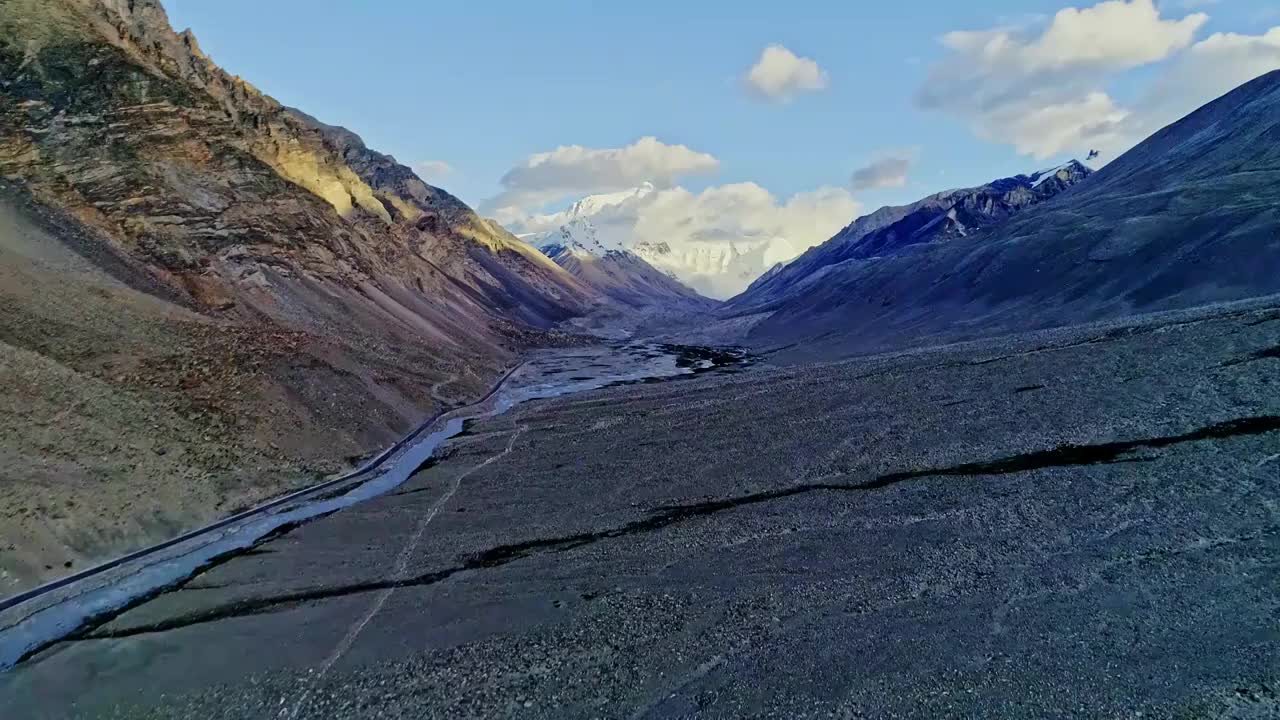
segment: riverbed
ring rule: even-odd
[[[352,474],[291,495],[204,530],[193,531],[186,539],[152,551],[139,551],[123,562],[113,561],[106,570],[89,570],[81,579],[43,592],[39,588],[30,599],[0,610],[0,671],[36,651],[91,624],[179,585],[201,569],[247,551],[260,542],[309,521],[391,492],[426,464],[446,441],[462,432],[468,423],[497,416],[522,403],[564,396],[615,385],[658,382],[710,372],[733,372],[750,365],[750,358],[742,351],[661,344],[617,342],[605,345],[533,352],[481,401],[449,411],[420,428],[395,447],[369,460]]]

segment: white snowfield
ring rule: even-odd
[[[562,212],[537,217],[536,224],[543,226],[554,226],[553,230],[519,235],[522,239],[543,251],[561,248],[575,254],[602,257],[611,252],[631,252],[666,274],[709,297],[725,299],[741,292],[754,280],[778,264],[792,260],[805,249],[787,238],[774,235],[693,238],[641,239],[642,234],[636,232],[633,204],[649,200],[657,190],[647,182],[633,189],[584,197]]]
[[[1032,187],[1036,188],[1052,178],[1056,177],[1059,172],[1069,169],[1077,161],[1071,160],[1056,167],[1038,172],[1032,175],[1033,182]]]

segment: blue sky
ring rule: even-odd
[[[212,59],[285,103],[356,131],[374,148],[393,154],[405,164],[445,160],[455,171],[434,181],[476,206],[501,192],[500,178],[530,155],[566,145],[616,149],[647,135],[712,155],[720,162],[718,172],[679,181],[695,192],[709,185],[752,181],[781,197],[823,186],[848,187],[851,172],[886,152],[912,149],[914,161],[905,185],[856,192],[864,208],[912,200],[928,192],[1048,166],[1079,149],[1038,158],[976,131],[960,111],[922,109],[915,98],[936,68],[965,62],[938,41],[948,31],[1006,28],[1032,39],[1069,3],[1059,0],[849,2],[832,0],[597,3],[578,1],[546,2],[426,3],[407,0],[316,3],[312,0],[163,0],[176,28],[191,27]],[[817,62],[827,75],[826,89],[800,95],[789,103],[766,102],[744,91],[743,76],[771,43]],[[1197,41],[1221,31],[1259,36],[1280,21],[1271,0],[1182,0],[1160,3],[1160,15],[1173,21],[1198,11],[1210,15],[1194,34]],[[1089,78],[1122,104],[1141,96],[1172,60],[1166,59]]]

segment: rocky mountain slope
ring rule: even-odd
[[[867,352],[928,342],[932,343],[1178,308],[1280,292],[1280,86],[1280,71],[1249,82],[1162,130],[1070,190],[1024,210],[985,231],[938,242],[900,246],[883,256],[854,256],[826,266],[782,292],[773,292],[782,274],[728,306],[724,321],[759,346],[796,346],[791,352],[822,357]]]
[[[524,238],[580,281],[603,296],[632,309],[658,308],[668,310],[699,310],[712,308],[716,303],[682,284],[669,272],[661,272],[633,252],[618,244],[607,246],[598,238],[594,226],[585,218],[576,218],[555,230]]]
[[[758,280],[733,302],[734,306],[747,307],[786,296],[807,279],[826,268],[851,259],[867,259],[898,254],[912,246],[964,237],[995,225],[1034,205],[1050,198],[1089,177],[1092,170],[1074,160],[1055,168],[998,180],[979,187],[943,191],[906,206],[885,207],[857,219],[829,241],[807,251],[793,262],[774,269]]]
[[[157,0],[9,0],[0,4],[0,312],[0,384],[7,407],[0,448],[6,500],[0,511],[0,594],[316,478],[391,440],[433,410],[481,392],[521,347],[565,340],[545,327],[591,310],[602,298],[549,259],[349,133],[282,106],[206,58],[190,32],[174,33]]]

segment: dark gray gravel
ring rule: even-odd
[[[304,526],[42,654],[0,678],[6,717],[318,718],[961,717],[1276,717],[1280,706],[1280,309],[1261,308],[1162,319],[1159,324],[1086,328],[835,364],[768,368],[617,388],[528,405],[474,428],[398,493]]]

